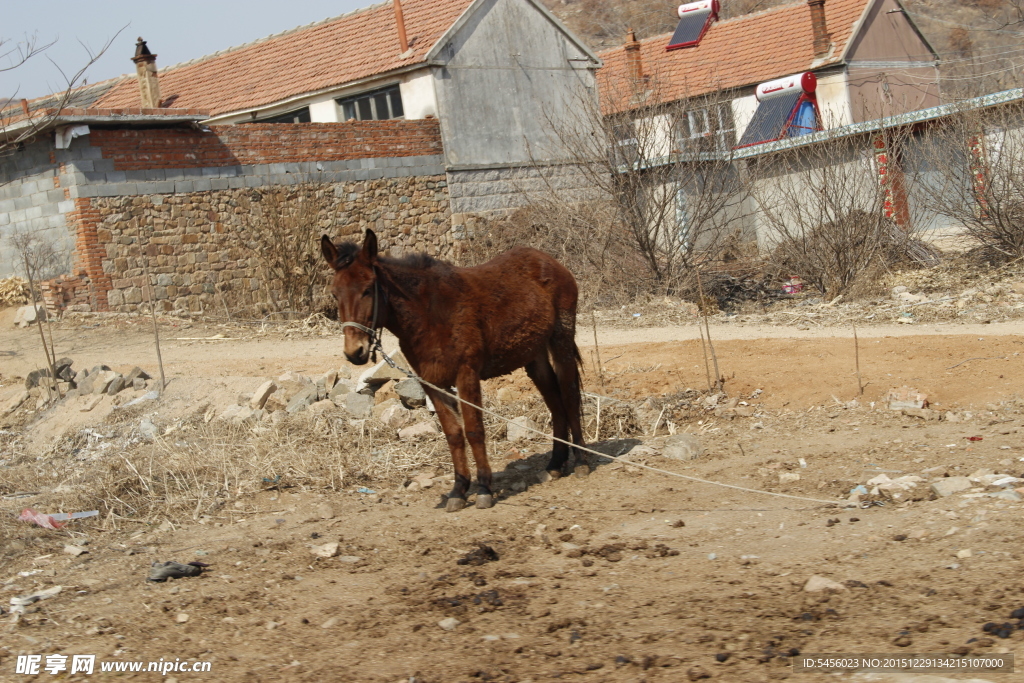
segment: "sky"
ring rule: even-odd
[[[0,103],[10,98],[30,99],[66,89],[65,73],[69,78],[89,62],[89,50],[94,54],[113,38],[112,44],[85,73],[88,84],[136,71],[131,59],[138,36],[145,39],[160,68],[186,61],[315,21],[339,15],[376,3],[372,0],[302,0],[295,2],[276,0],[249,0],[245,3],[214,0],[103,0],[88,3],[50,0],[46,2],[6,3],[0,28],[0,56],[34,38],[38,46],[55,41],[52,46],[16,68],[0,72]],[[0,70],[10,67],[12,55],[0,58]]]

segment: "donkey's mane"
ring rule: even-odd
[[[447,270],[452,268],[451,264],[422,253],[414,253],[398,257],[381,257],[380,260],[383,264],[419,270],[425,270],[436,268]],[[355,260],[362,248],[358,243],[346,241],[335,245],[338,253],[334,266],[338,269],[345,268]]]

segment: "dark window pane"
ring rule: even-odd
[[[353,119],[357,118],[355,103],[352,101],[347,101],[342,104],[343,112],[343,120],[347,121]]]
[[[372,96],[375,111],[374,114],[374,118],[378,120],[383,120],[391,118],[388,105],[387,93],[380,93]]]
[[[394,88],[389,92],[389,96],[391,107],[392,116],[396,118],[404,116],[404,110],[400,90],[399,88]]]
[[[364,97],[357,100],[358,116],[358,120],[372,120],[373,118],[371,107],[371,102],[369,97]]]

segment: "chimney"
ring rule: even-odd
[[[393,0],[394,4],[395,17],[401,51],[402,55],[410,50],[406,34],[406,30],[404,22],[404,18],[400,0]]]
[[[30,110],[28,100],[24,98],[20,99],[20,104],[23,112],[26,117],[31,117]]]
[[[160,107],[160,95],[156,64],[156,55],[151,53],[145,41],[139,36],[136,46],[135,54],[131,61],[135,62],[141,98],[141,107],[153,109]]]
[[[627,68],[627,73],[630,80],[635,84],[640,83],[643,79],[643,70],[641,58],[641,44],[637,41],[633,29],[629,28],[624,48],[626,56]]]
[[[813,36],[814,57],[821,57],[827,54],[831,46],[831,37],[827,29],[824,5],[826,0],[808,0],[808,4],[810,11]]]

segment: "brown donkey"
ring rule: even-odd
[[[441,388],[456,387],[460,399],[482,406],[481,381],[524,368],[541,393],[552,416],[554,437],[582,446],[580,356],[574,339],[578,290],[573,275],[553,258],[533,248],[517,247],[484,264],[463,269],[422,254],[399,258],[379,256],[375,232],[367,230],[362,247],[349,241],[336,246],[326,234],[321,239],[322,254],[335,271],[332,287],[343,326],[345,356],[356,365],[366,364],[377,341],[377,329],[386,328],[397,336],[402,351],[419,377]],[[472,449],[478,476],[477,508],[488,508],[493,504],[492,475],[485,450],[485,434],[481,411],[424,385],[435,407],[452,454],[456,480],[447,502],[447,512],[464,508],[471,476],[466,457],[465,439]],[[561,476],[572,449],[556,440],[547,469],[553,477]],[[586,459],[577,450],[577,477],[590,473]]]

